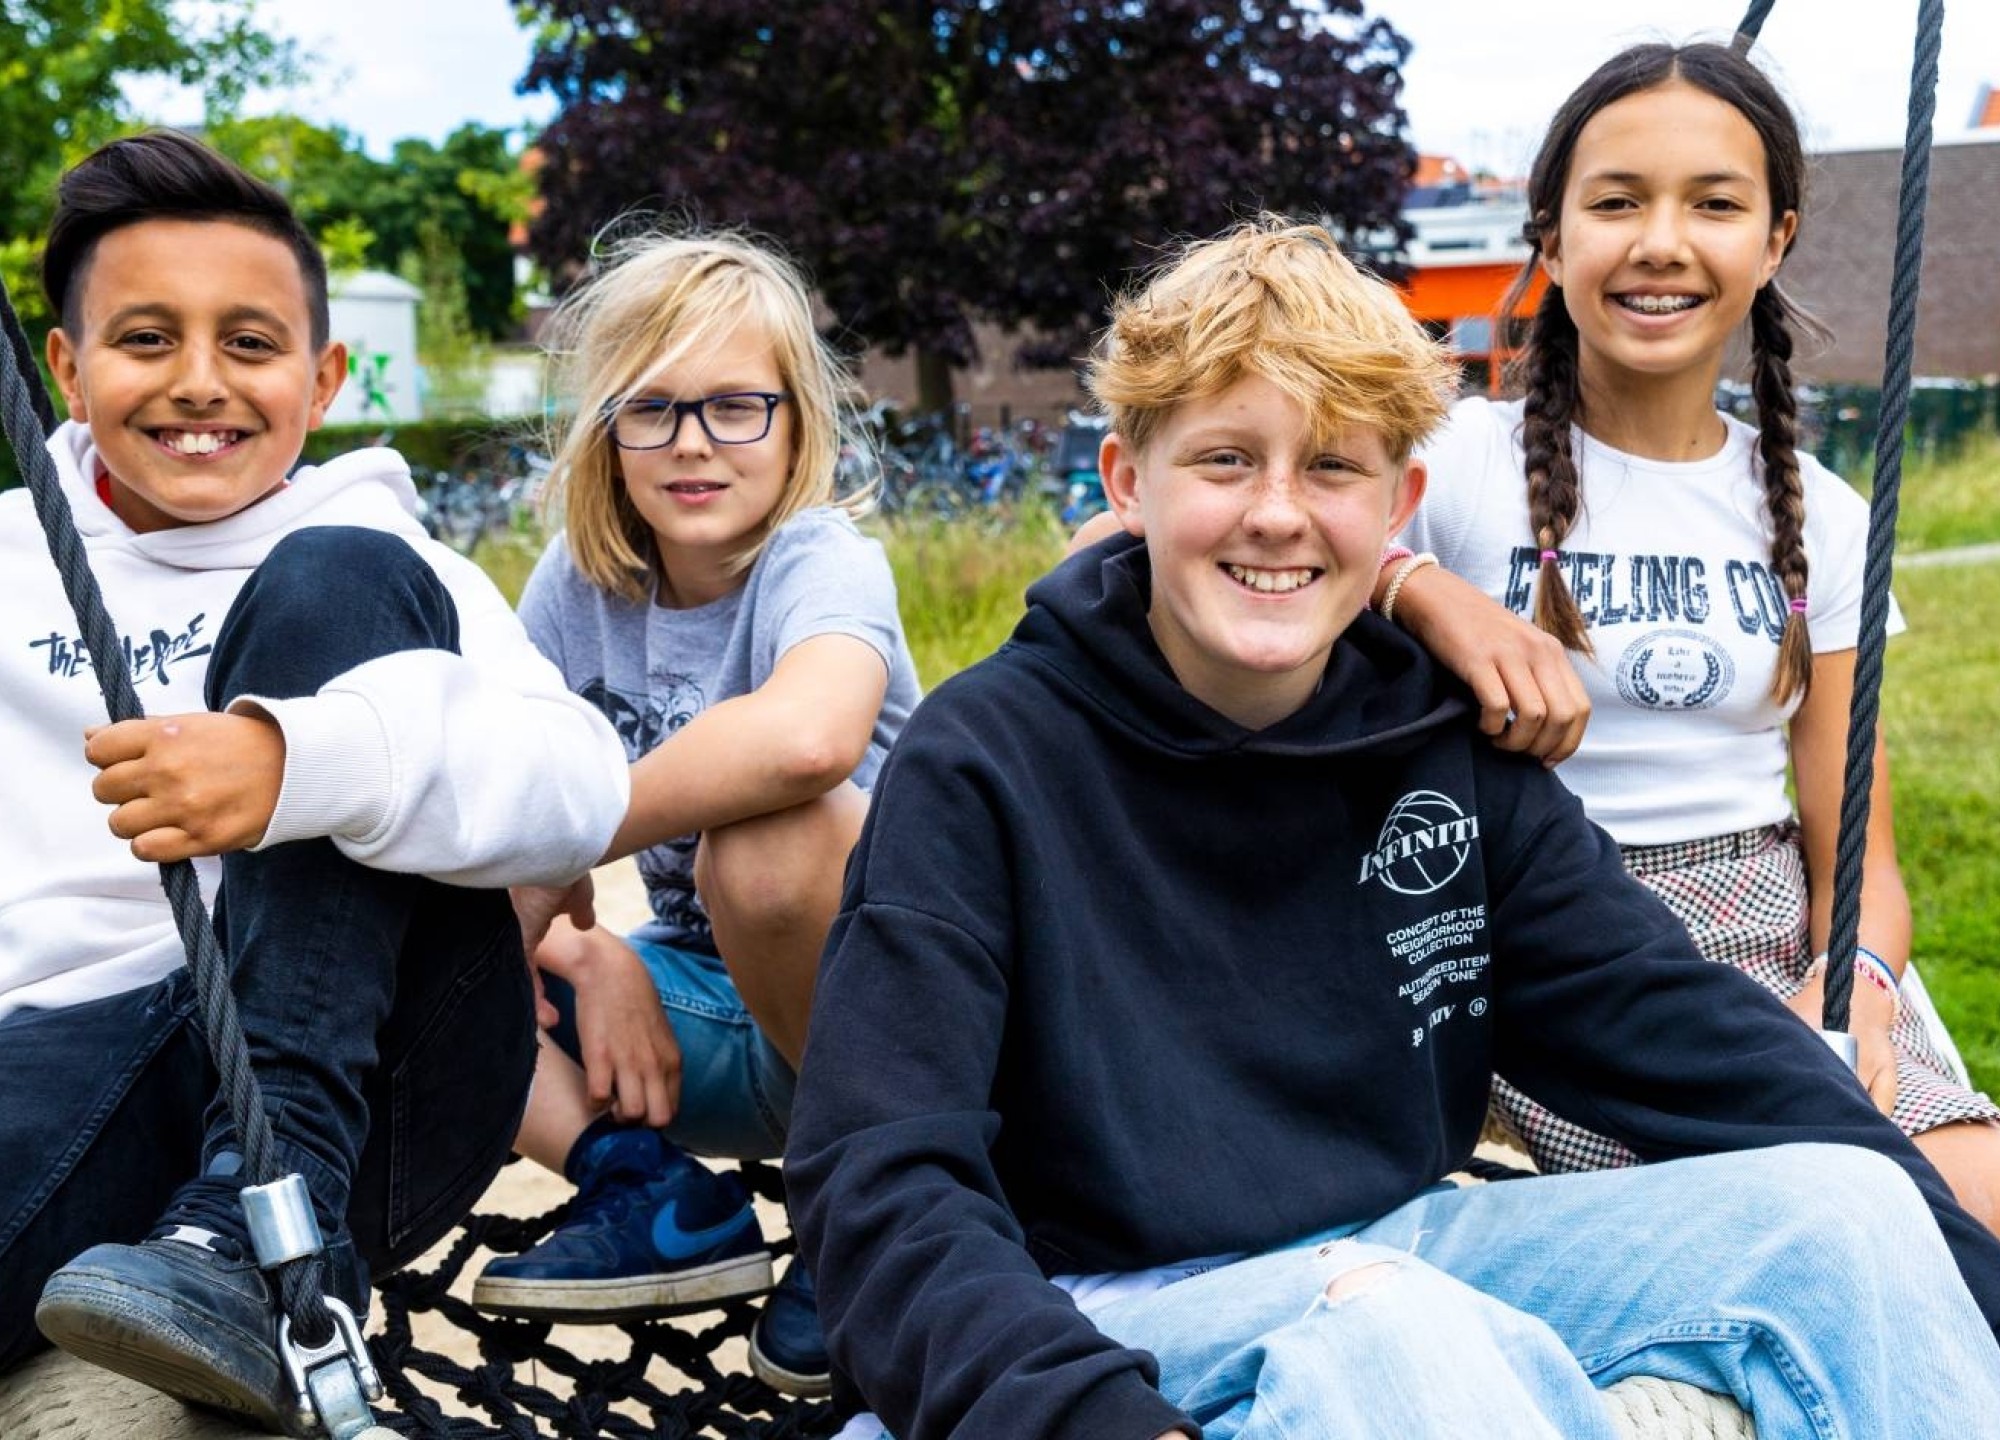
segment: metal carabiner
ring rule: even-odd
[[[368,1353],[360,1327],[348,1305],[331,1295],[324,1300],[334,1323],[334,1331],[321,1345],[307,1346],[294,1341],[290,1316],[281,1317],[278,1336],[278,1352],[296,1400],[296,1417],[307,1434],[325,1433],[333,1440],[351,1440],[361,1429],[374,1423],[367,1402],[382,1398],[382,1383]],[[351,1380],[317,1374],[337,1365]],[[330,1405],[338,1414],[325,1413]]]

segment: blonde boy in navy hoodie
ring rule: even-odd
[[[1393,626],[1365,611],[1383,544],[1418,503],[1426,475],[1411,449],[1442,418],[1454,377],[1387,287],[1354,271],[1324,229],[1268,219],[1189,248],[1117,307],[1089,379],[1111,422],[1101,472],[1126,536],[1085,550],[1035,587],[1014,638],[920,706],[884,769],[824,959],[788,1152],[787,1181],[836,1366],[868,1408],[848,1437],[1060,1440],[1615,1435],[1595,1387],[1647,1372],[1734,1393],[1768,1434],[1867,1437],[1984,1434],[2000,1410],[2000,1251],[1822,1043],[1754,982],[1703,960],[1543,766],[1485,742],[1464,692]],[[1666,1164],[1457,1190],[1443,1180],[1472,1154],[1496,1069],[1551,1106]]]

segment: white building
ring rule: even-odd
[[[362,271],[333,275],[329,284],[331,339],[347,345],[349,376],[326,415],[328,424],[380,422],[385,424],[422,419],[423,409],[418,373],[416,316],[422,293],[417,287],[384,271]]]

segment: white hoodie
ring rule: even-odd
[[[239,701],[233,709],[267,712],[282,728],[287,749],[282,790],[263,845],[324,835],[360,864],[474,887],[567,882],[597,862],[623,816],[630,788],[626,760],[614,731],[532,646],[506,602],[474,564],[422,534],[407,466],[394,451],[368,448],[298,472],[282,491],[217,522],[135,534],[97,497],[99,464],[86,427],[66,422],[48,442],[146,714],[201,711],[210,648],[241,585],[283,535],[313,525],[355,525],[403,536],[434,569],[458,608],[462,656],[431,649],[385,656],[342,674],[311,698]],[[83,758],[83,730],[107,720],[89,656],[64,595],[27,490],[0,494],[0,780],[0,1010],[72,1005],[155,982],[184,959],[156,867],[134,859],[89,789],[96,772]],[[212,901],[220,862],[197,861],[204,894]]]

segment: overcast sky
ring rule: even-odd
[[[1370,12],[1386,16],[1414,45],[1404,76],[1413,137],[1420,148],[1507,173],[1522,170],[1554,105],[1598,62],[1635,39],[1689,39],[1731,31],[1746,7],[1742,0],[1371,0]],[[414,134],[437,141],[465,119],[510,126],[548,119],[547,98],[514,94],[530,48],[507,0],[265,0],[261,8],[269,28],[294,36],[320,63],[320,79],[299,93],[259,102],[257,108],[289,108],[358,133],[379,157],[396,138]],[[1765,28],[1761,55],[1799,108],[1814,149],[1901,145],[1918,0],[1778,0]],[[1982,83],[2000,84],[2000,4],[1993,0],[1949,0],[1937,101],[1937,135],[1963,134]]]

